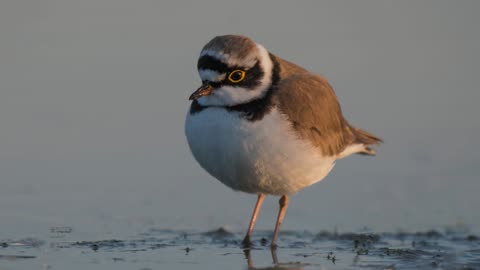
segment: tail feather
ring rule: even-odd
[[[375,156],[377,151],[369,147],[369,145],[378,145],[383,142],[383,140],[376,136],[361,129],[352,127],[351,129],[354,135],[355,138],[353,143],[365,145],[362,151],[356,153],[366,155]]]

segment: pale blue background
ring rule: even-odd
[[[183,228],[203,230],[223,226],[239,231],[245,230],[256,197],[231,191],[205,173],[191,157],[183,134],[184,116],[189,105],[188,96],[200,83],[196,70],[196,61],[200,48],[215,35],[235,33],[248,35],[276,54],[326,76],[335,88],[349,122],[381,136],[385,141],[376,158],[356,156],[338,162],[333,172],[324,181],[293,196],[283,229],[288,230],[357,230],[366,226],[378,231],[415,230],[466,226],[478,231],[480,223],[480,118],[478,81],[480,73],[480,1],[234,1],[230,3],[223,1],[126,1],[108,0],[66,1],[0,1],[0,237],[25,236],[47,231],[50,226],[72,226],[77,231],[98,234],[150,228]],[[259,229],[272,229],[277,211],[276,199],[268,199],[257,224]]]

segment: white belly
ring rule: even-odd
[[[252,193],[261,193],[279,195],[294,193],[323,179],[330,171],[334,165],[335,157],[323,157],[320,151],[307,141],[299,140],[284,117],[275,108],[261,120],[252,122],[238,116],[236,112],[229,112],[221,108],[210,107],[192,115],[188,112],[186,120],[185,132],[192,154],[201,166],[210,174],[232,189]]]

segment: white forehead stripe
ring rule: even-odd
[[[219,60],[223,61],[229,58],[229,54],[226,54],[222,52],[214,50],[206,49],[207,50],[203,50],[200,54],[200,58],[201,57],[206,55],[211,56]]]
[[[199,69],[198,71],[201,79],[203,81],[208,80],[206,81],[216,82],[224,80],[226,78],[226,74],[224,73],[220,73],[216,71],[208,69]]]

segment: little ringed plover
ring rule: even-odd
[[[261,206],[266,195],[280,195],[280,208],[271,244],[272,248],[276,246],[280,226],[283,221],[288,204],[288,196],[323,179],[331,171],[337,160],[353,154],[375,155],[376,151],[369,146],[381,143],[382,139],[349,124],[342,114],[338,100],[332,88],[325,78],[312,73],[297,65],[269,52],[266,48],[247,37],[236,35],[216,36],[202,48],[197,67],[203,84],[189,97],[192,101],[186,117],[185,132],[189,147],[195,159],[207,172],[233,190],[256,194],[258,198],[243,244],[248,245]]]

